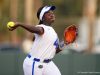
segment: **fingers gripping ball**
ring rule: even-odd
[[[64,40],[66,44],[73,43],[75,41],[78,34],[78,28],[74,25],[70,25],[72,26],[67,27],[64,32]]]
[[[8,22],[7,25],[8,30],[9,29],[15,25],[15,23],[13,22]]]

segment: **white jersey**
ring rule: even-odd
[[[56,48],[58,45],[58,38],[57,34],[51,26],[47,26],[42,24],[41,25],[37,25],[37,26],[45,28],[44,29],[44,34],[43,35],[33,34],[35,35],[35,39],[32,46],[30,54],[34,57],[36,58],[43,59],[52,59],[54,56],[56,52]]]

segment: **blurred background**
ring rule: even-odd
[[[26,31],[21,28],[20,27],[12,32],[7,29],[7,26],[6,26],[9,21],[16,21],[26,23],[30,25],[37,25],[39,21],[38,20],[36,15],[39,8],[44,5],[55,5],[57,9],[54,12],[56,16],[56,20],[53,26],[56,31],[58,35],[60,40],[62,40],[63,36],[63,33],[64,29],[70,25],[74,24],[77,25],[79,34],[77,40],[72,44],[66,46],[63,51],[55,56],[54,61],[56,63],[60,70],[62,74],[63,75],[90,75],[88,74],[99,75],[100,73],[100,68],[99,70],[100,63],[99,59],[100,55],[100,0],[0,0],[0,75],[24,75],[23,72],[23,61],[26,56],[30,51],[31,46],[33,41],[32,42],[32,37],[35,35],[32,33],[30,33]]]

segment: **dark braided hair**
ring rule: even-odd
[[[44,6],[43,6],[39,8],[37,12],[37,17],[39,20],[40,13]],[[43,24],[43,20],[42,22],[40,19],[39,24]]]

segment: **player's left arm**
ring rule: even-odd
[[[62,51],[59,47],[56,49],[56,54],[57,54]]]
[[[62,41],[58,44],[60,45],[56,48],[56,54],[64,50],[64,49],[67,44],[66,45],[64,41]]]
[[[67,27],[64,31],[64,41],[63,41],[59,43],[59,47],[57,49],[56,53],[58,53],[64,49],[66,45],[70,44],[74,42],[75,42],[76,38],[77,40],[78,33],[78,29],[76,25],[71,25]]]

